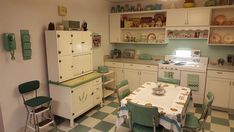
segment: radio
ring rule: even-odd
[[[63,21],[64,29],[65,30],[80,30],[80,21],[73,21],[69,20],[65,20]]]

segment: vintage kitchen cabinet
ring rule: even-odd
[[[213,70],[208,70],[207,76],[206,93],[209,91],[211,91],[214,95],[215,98],[213,103],[212,105],[216,107],[218,107],[230,109],[234,109],[234,96],[233,98],[234,92],[234,72],[219,71]]]
[[[121,32],[120,25],[121,15],[119,14],[110,14],[109,17],[109,22],[110,26],[109,24],[110,28],[109,27],[110,31],[110,42],[112,43],[116,42],[120,42],[121,40],[121,35],[120,37]]]
[[[46,42],[46,53],[47,57],[48,73],[48,77],[50,81],[58,82],[62,82],[79,76],[84,75],[93,71],[92,50],[92,41],[91,32],[79,31],[47,31],[45,32]]]
[[[208,8],[197,8],[195,9],[171,9],[167,11],[167,21],[166,26],[208,26],[210,21],[210,9]]]
[[[97,73],[98,72],[94,72],[89,74],[61,83],[51,82],[49,84],[50,90],[49,88],[51,98],[53,98],[52,107],[52,113],[59,116],[66,118],[70,120],[70,126],[74,126],[74,119],[86,112],[90,109],[99,104],[102,106],[102,87],[101,74]]]
[[[123,79],[124,81],[124,72],[123,67],[124,63],[116,62],[105,62],[105,66],[108,66],[111,71],[112,69],[115,73],[115,84],[116,84],[122,81]]]
[[[153,82],[157,82],[157,75],[158,67],[154,65],[150,65],[136,64],[128,63],[124,63],[124,78],[129,81],[129,86],[131,91],[133,91],[137,88],[144,83],[148,81]]]

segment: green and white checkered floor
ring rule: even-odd
[[[102,107],[102,108],[98,106],[92,109],[86,113],[76,119],[75,120],[75,127],[70,129],[69,125],[69,121],[65,119],[57,118],[56,117],[58,124],[58,129],[62,132],[110,132],[114,132],[115,128],[116,115],[117,111],[116,109],[118,106],[118,101],[116,97],[109,97],[105,99],[104,103],[104,107]],[[212,114],[208,116],[205,126],[205,131],[208,132],[234,132],[234,114],[230,114],[226,112],[224,112],[212,110],[211,113]],[[188,108],[188,112],[194,114],[194,115],[199,117],[201,112],[201,108],[199,107],[194,108],[191,103]],[[126,124],[117,129],[118,132],[128,132],[129,130]],[[48,130],[47,128],[47,131],[53,132],[56,130],[51,128]]]

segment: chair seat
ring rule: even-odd
[[[149,127],[141,125],[135,123],[133,126],[133,131],[136,132],[153,132],[153,127]],[[162,132],[163,130],[163,126],[159,125],[160,126],[156,127],[156,131],[158,132]]]
[[[42,104],[50,102],[52,99],[53,98],[43,96],[39,96],[28,100],[23,103],[26,105],[32,107],[36,107],[42,105]]]
[[[187,114],[186,117],[184,128],[195,129],[200,128],[200,126],[198,118],[196,116],[189,114]]]

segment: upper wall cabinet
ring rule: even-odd
[[[172,9],[167,11],[167,21],[166,25],[170,27],[186,26],[209,26],[210,18],[210,8],[199,8],[195,9]]]
[[[110,42],[112,43],[116,42],[120,42],[120,30],[121,32],[120,28],[120,24],[121,16],[120,14],[110,14],[109,17],[109,21],[110,25],[108,26],[110,26],[109,31],[110,29]]]

